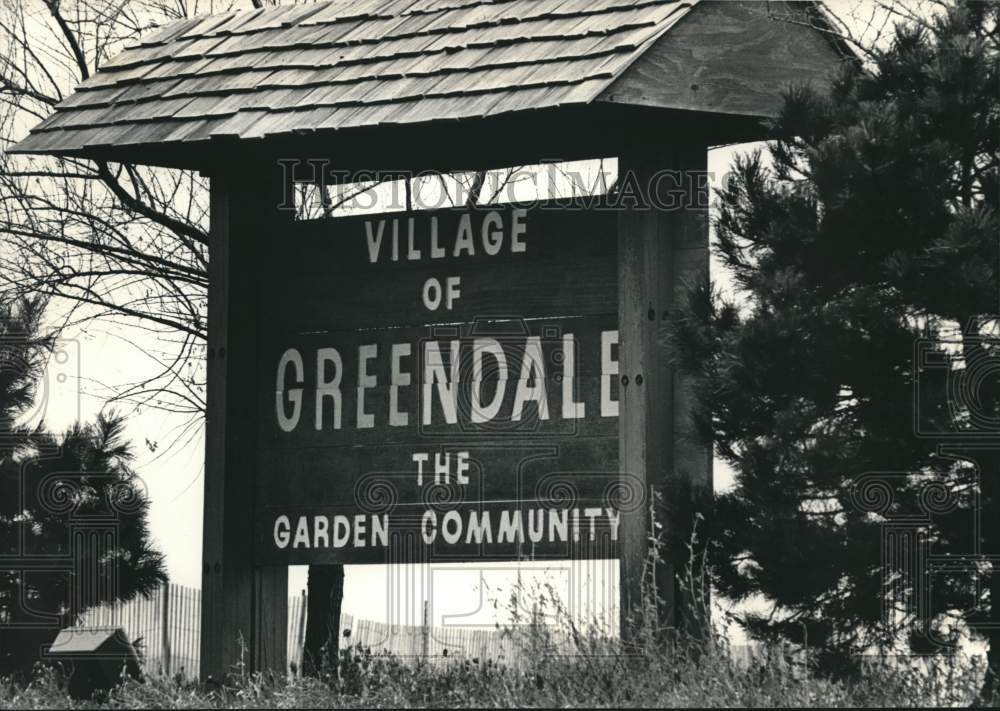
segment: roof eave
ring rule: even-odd
[[[252,139],[221,136],[197,141],[109,146],[56,146],[43,150],[31,149],[30,138],[11,148],[10,153],[67,157],[212,172],[233,161],[270,161],[282,158],[326,158],[348,171],[381,170],[461,170],[531,164],[541,161],[613,157],[627,136],[647,129],[650,142],[681,132],[692,139],[715,144],[757,140],[766,136],[760,116],[707,113],[603,100],[526,110],[462,121],[434,120],[422,123],[370,126],[302,132],[290,131]],[[664,134],[664,124],[675,128]]]

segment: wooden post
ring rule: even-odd
[[[302,673],[302,664],[304,656],[304,647],[306,624],[307,607],[308,603],[307,593],[304,588],[300,594],[300,600],[296,640],[296,649],[298,666],[300,676]]]
[[[170,624],[169,626],[170,616],[169,612],[170,600],[170,582],[165,582],[162,587],[161,598],[161,654],[163,674],[169,678],[171,672]]]
[[[201,648],[200,670],[202,683],[220,682],[237,667],[246,671],[267,670],[285,672],[287,652],[287,568],[283,566],[262,567],[254,566],[254,485],[256,470],[255,384],[257,376],[257,329],[255,304],[262,267],[257,256],[262,240],[286,218],[276,209],[282,199],[278,166],[229,166],[227,171],[212,175],[208,321],[206,440],[203,553]]]
[[[422,659],[426,661],[429,657],[430,643],[430,607],[429,600],[423,600],[422,627],[421,626],[422,642],[421,653]]]
[[[540,636],[538,606],[537,600],[532,604],[531,620],[529,629],[530,639],[530,648],[531,658],[536,661],[539,657],[539,640]]]
[[[644,570],[648,559],[652,511],[662,512],[658,518],[665,540],[676,540],[691,528],[695,514],[694,499],[712,490],[712,449],[695,439],[691,424],[692,397],[691,384],[671,367],[667,336],[670,314],[690,284],[708,272],[707,147],[703,142],[658,147],[655,138],[637,131],[619,157],[619,190],[635,196],[635,204],[625,198],[619,220],[619,464],[624,485],[660,500],[623,510],[620,528],[620,581],[621,625],[623,636],[630,634],[630,616],[642,602]],[[675,550],[661,550],[666,560],[645,580],[660,597],[658,628],[678,626],[679,620],[678,577],[683,559]]]

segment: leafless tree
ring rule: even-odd
[[[88,330],[129,328],[130,342],[156,364],[154,371],[132,382],[114,383],[111,398],[186,416],[188,422],[173,441],[200,427],[205,403],[204,354],[207,329],[208,239],[208,194],[206,181],[196,173],[86,160],[7,155],[6,149],[127,44],[155,26],[196,14],[226,11],[259,4],[247,0],[0,0],[0,191],[0,289],[9,295],[44,294],[56,302],[66,325]]]
[[[137,329],[131,343],[157,366],[136,381],[108,384],[111,399],[179,414],[188,418],[180,433],[198,429],[205,409],[204,355],[207,330],[208,242],[208,182],[196,173],[78,159],[7,155],[6,149],[126,45],[157,25],[197,14],[264,7],[260,0],[0,0],[0,156],[0,229],[5,237],[0,248],[0,290],[11,296],[41,293],[58,303],[64,326],[93,330]],[[329,187],[320,196],[320,216],[329,216],[380,183]],[[338,600],[343,594],[343,570],[337,565],[333,571],[310,571],[310,592],[316,600]],[[308,638],[325,640],[325,625],[309,632]]]
[[[0,289],[21,293],[39,293],[56,298],[64,309],[67,322],[143,329],[153,337],[137,339],[160,366],[157,371],[135,382],[120,385],[113,397],[199,417],[204,407],[204,372],[201,365],[206,330],[207,252],[207,194],[203,180],[197,174],[85,160],[11,156],[0,156],[0,228],[6,235],[0,254]],[[192,13],[229,9],[230,3],[175,0],[29,0],[4,0],[0,8],[0,136],[4,148],[23,134],[127,43],[148,29]]]
[[[766,2],[763,9],[772,19],[793,24],[803,24],[844,42],[862,59],[873,60],[877,55],[877,50],[885,48],[892,39],[894,28],[899,21],[927,25],[932,17],[950,4],[950,0],[828,0],[820,12],[803,12],[803,8],[783,2],[779,3]]]

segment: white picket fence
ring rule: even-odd
[[[129,639],[137,642],[147,672],[172,675],[177,674],[193,679],[197,677],[200,657],[200,626],[201,590],[173,584],[162,586],[148,598],[140,597],[128,602],[92,608],[80,615],[76,626],[112,626],[124,629]]]
[[[114,626],[123,628],[131,640],[138,640],[147,673],[177,675],[192,679],[197,678],[200,656],[201,590],[169,583],[146,598],[141,597],[126,603],[102,606],[88,610],[79,617],[77,626]],[[369,648],[376,653],[386,651],[407,658],[438,660],[460,657],[517,663],[521,655],[516,654],[517,642],[509,633],[478,627],[392,625],[343,614],[341,620],[341,647],[352,645]],[[288,658],[290,671],[301,670],[303,645],[307,619],[307,598],[304,590],[301,595],[289,597],[288,622]]]

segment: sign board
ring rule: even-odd
[[[263,257],[268,280],[261,285],[257,390],[256,555],[259,563],[371,563],[435,560],[498,560],[614,556],[621,516],[615,502],[637,498],[621,491],[618,458],[617,215],[611,211],[534,207],[469,208],[295,222],[266,238]]]

